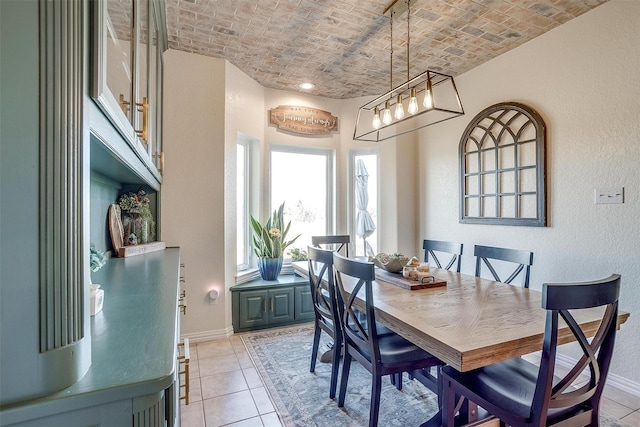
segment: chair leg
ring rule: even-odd
[[[338,402],[338,407],[344,407],[344,403],[346,392],[351,362],[351,356],[346,348],[345,349],[344,359],[343,363],[341,379]]]
[[[394,374],[390,374],[390,378],[392,386],[393,385],[395,385],[396,389],[401,391],[402,389],[403,374],[402,372]]]
[[[443,379],[442,382],[443,391],[441,399],[441,403],[442,427],[453,427],[454,423],[456,403],[456,395],[455,391],[448,381]]]
[[[318,326],[316,321],[315,325],[314,336],[310,366],[310,372],[314,372],[315,370],[316,363],[319,345],[321,330]]]
[[[382,383],[382,378],[378,375],[373,375],[372,382],[371,402],[370,406],[369,427],[377,427],[380,402]]]
[[[333,355],[331,376],[330,391],[329,397],[332,399],[335,398],[340,360],[341,356],[342,346],[341,340],[338,335],[334,340]]]

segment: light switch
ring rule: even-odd
[[[624,190],[623,186],[618,188],[599,188],[595,190],[595,204],[623,204],[623,196]]]

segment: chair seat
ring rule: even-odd
[[[539,372],[539,367],[521,358],[515,358],[506,361],[497,363],[465,373],[461,373],[449,366],[442,367],[443,372],[473,393],[478,395],[488,402],[519,418],[524,422],[530,418],[533,399]],[[557,410],[549,409],[548,419],[558,418],[576,410]],[[559,377],[554,377],[554,384],[559,381]]]
[[[381,361],[384,366],[391,367],[419,361],[424,361],[424,366],[431,366],[440,364],[439,359],[397,334],[389,330],[385,327],[381,327],[390,332],[383,334],[378,332],[378,340],[380,351]],[[369,351],[366,347],[358,346],[357,348],[361,354],[365,356],[370,363],[371,361],[371,356]]]

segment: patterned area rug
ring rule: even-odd
[[[336,399],[328,399],[331,364],[317,361],[315,373],[309,373],[310,358],[313,336],[313,328],[311,324],[264,330],[240,335],[272,399],[283,425],[287,427],[300,426],[332,427],[337,426],[364,426],[368,424],[371,386],[371,375],[356,361],[352,362],[344,408],[338,408]],[[406,373],[403,379],[403,388],[400,392],[390,382],[388,377],[383,379],[379,418],[379,426],[418,426],[432,416],[437,411],[437,396],[417,381],[408,380]],[[628,425],[603,414],[600,425],[604,427],[629,427]],[[320,351],[329,340],[324,332],[321,336]]]
[[[307,325],[266,330],[242,335],[243,340],[274,403],[284,426],[352,426],[368,426],[371,385],[371,374],[356,361],[352,363],[344,409],[337,407],[337,398],[329,399],[329,390],[331,367],[330,363],[317,362],[315,373],[309,372],[313,333],[312,325]],[[417,381],[411,381],[404,375],[403,389],[399,391],[389,382],[389,377],[383,378],[379,418],[379,426],[418,426],[437,411],[437,397]],[[320,350],[328,340],[327,335],[323,333],[320,345]]]

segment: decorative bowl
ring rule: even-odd
[[[369,262],[373,262],[376,266],[390,272],[394,273],[398,273],[402,272],[403,268],[408,262],[409,258],[403,255],[398,253],[390,255],[385,253],[379,253],[374,257],[369,257]]]

